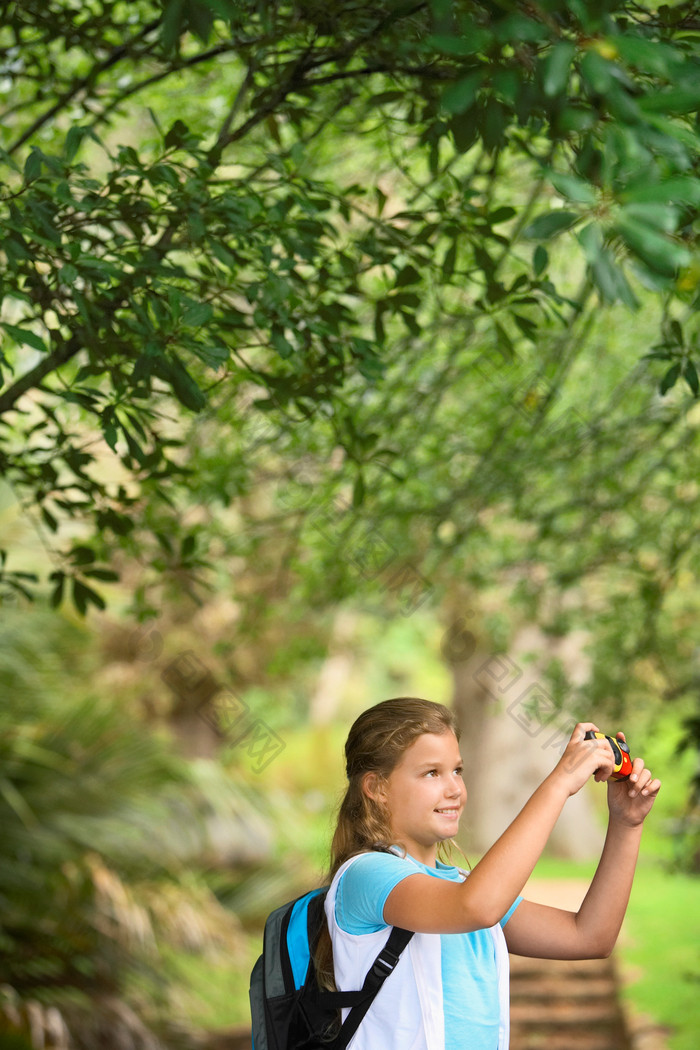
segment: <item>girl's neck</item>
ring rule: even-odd
[[[411,849],[406,849],[398,845],[391,846],[391,851],[401,856],[408,855],[414,860],[422,864],[427,867],[437,867],[437,846],[433,847],[432,849],[428,847],[422,848],[414,844]]]

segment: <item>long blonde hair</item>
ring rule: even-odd
[[[406,750],[421,736],[427,733],[440,734],[452,731],[459,740],[459,728],[454,714],[442,704],[414,697],[399,697],[384,701],[363,712],[352,725],[345,746],[346,768],[348,786],[339,808],[336,829],[331,842],[329,880],[333,877],[344,862],[356,854],[372,850],[388,850],[391,845],[402,845],[392,841],[389,813],[363,790],[363,780],[369,772],[385,780],[398,764]],[[334,989],[332,947],[328,929],[324,927],[314,954],[317,976],[321,987]]]

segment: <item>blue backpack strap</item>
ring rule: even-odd
[[[322,916],[323,903],[326,887],[306,894],[295,902],[289,913],[288,920],[283,931],[282,950],[282,962],[286,972],[286,989],[291,990],[301,988],[306,979],[314,945],[312,944],[314,929],[320,919],[319,910]]]

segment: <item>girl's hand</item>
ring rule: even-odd
[[[611,820],[631,827],[640,825],[649,813],[658,794],[661,784],[645,766],[643,758],[638,757],[633,760],[632,772],[627,780],[608,782],[608,804]],[[617,738],[625,741],[625,735],[618,731]]]
[[[614,769],[614,755],[608,742],[603,738],[584,739],[586,732],[590,730],[599,732],[598,727],[592,723],[578,723],[574,729],[563,754],[550,776],[564,786],[570,796],[575,794],[593,775],[598,782],[608,779]]]

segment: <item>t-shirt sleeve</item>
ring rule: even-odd
[[[420,869],[391,853],[372,852],[361,855],[348,867],[339,880],[336,897],[335,912],[336,921],[342,930],[355,935],[376,932],[388,926],[383,917],[384,906],[392,889],[407,876],[418,873]]]

